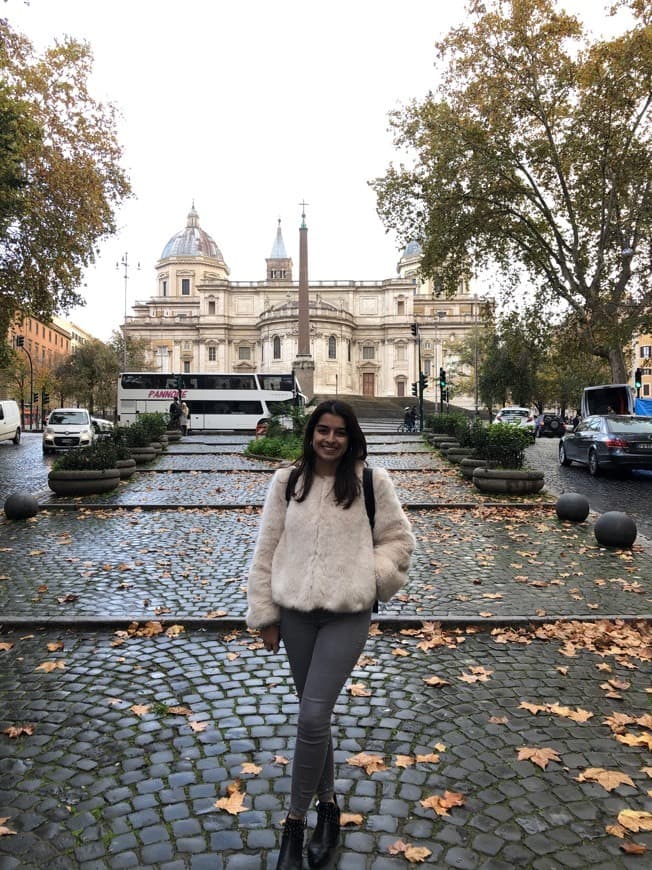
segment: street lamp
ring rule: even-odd
[[[474,340],[474,416],[477,421],[479,414],[479,390],[478,367],[478,301],[477,294],[474,295],[473,312]]]
[[[28,357],[30,369],[30,431],[33,430],[33,413],[34,403],[33,380],[33,367],[31,355],[24,344],[25,339],[24,335],[17,335],[15,338],[16,347],[21,347]]]
[[[124,311],[123,334],[123,369],[127,370],[127,334],[126,330],[127,320],[127,292],[129,275],[128,272],[129,267],[128,252],[125,252],[123,256],[119,262],[116,262],[116,269],[120,269],[121,264],[124,268]],[[138,261],[136,269],[140,271],[140,264]]]

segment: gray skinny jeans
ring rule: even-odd
[[[282,607],[280,623],[281,636],[286,649],[295,686],[300,699],[296,744],[293,764],[290,813],[306,816],[314,795],[320,800],[330,800],[334,791],[334,766],[331,727],[331,716],[339,694],[363,650],[368,634],[371,616],[371,610],[352,613],[335,613],[324,610],[305,612]]]

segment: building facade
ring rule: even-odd
[[[185,227],[167,242],[156,265],[155,291],[150,299],[136,303],[124,326],[126,335],[148,341],[151,367],[160,371],[286,372],[292,370],[298,347],[298,281],[294,280],[292,259],[287,254],[279,221],[270,256],[265,259],[265,277],[255,281],[234,281],[218,245],[201,227],[193,204]],[[397,276],[379,281],[309,281],[310,350],[314,365],[314,393],[376,396],[411,396],[411,383],[418,379],[417,345],[412,334],[412,324],[418,322],[421,339],[422,369],[428,378],[453,362],[452,344],[477,328],[482,300],[470,294],[467,279],[462,282],[454,298],[436,298],[431,281],[423,281],[419,274],[420,248],[415,242],[407,246],[397,266]],[[434,399],[431,380],[425,396]]]
[[[634,371],[640,368],[642,375],[640,393],[640,397],[646,399],[652,398],[652,333],[638,334],[633,343],[633,367]]]

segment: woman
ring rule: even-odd
[[[181,402],[181,410],[180,427],[184,436],[188,433],[190,425],[190,413],[189,408],[185,401]]]
[[[366,442],[352,407],[338,400],[324,402],[315,409],[306,426],[302,458],[293,466],[276,471],[266,499],[248,581],[248,626],[259,629],[266,649],[277,653],[282,637],[300,702],[289,812],[284,828],[277,870],[301,869],[305,820],[312,798],[317,794],[317,824],[307,849],[310,867],[323,867],[331,861],[339,840],[339,811],[334,792],[334,768],[330,721],[336,700],[365,646],[374,600],[388,601],[406,582],[406,574],[415,541],[386,470],[377,467],[372,473],[375,508],[372,528],[361,483],[367,452]]]

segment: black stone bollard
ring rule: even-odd
[[[573,522],[583,522],[588,516],[590,509],[589,501],[585,496],[579,493],[568,492],[570,493],[563,493],[557,500],[555,507],[557,515],[561,520],[567,520]]]
[[[30,493],[26,491],[18,491],[8,496],[4,504],[4,512],[8,519],[13,520],[17,520],[30,518],[34,516],[38,513],[38,503],[35,497]]]
[[[601,546],[620,548],[631,548],[637,536],[637,528],[633,519],[623,512],[611,511],[603,514],[596,522],[594,528],[595,537]]]

